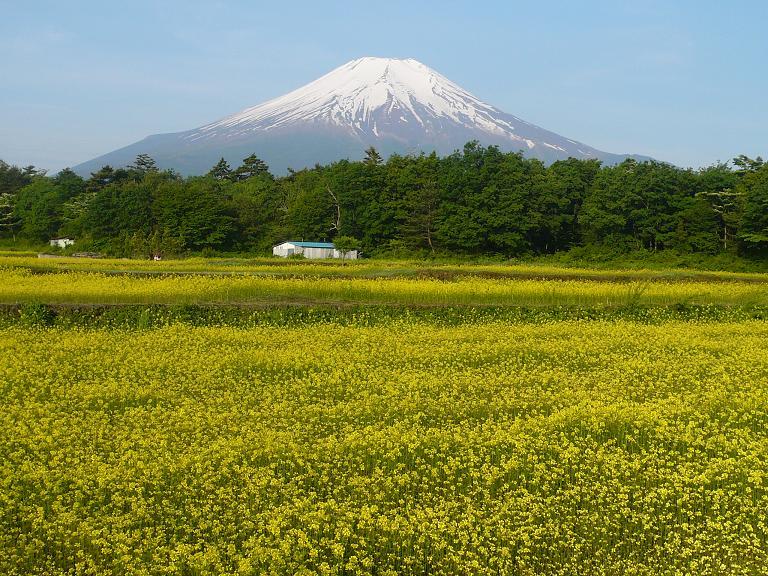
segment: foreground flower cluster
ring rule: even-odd
[[[761,322],[642,325],[620,322],[558,322],[540,325],[494,322],[449,328],[414,322],[375,327],[319,325],[291,328],[194,328],[182,325],[142,331],[7,328],[0,335],[0,573],[9,574],[759,574],[768,573],[768,324]]]

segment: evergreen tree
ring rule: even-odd
[[[232,175],[234,181],[240,181],[257,176],[267,176],[271,177],[268,166],[264,161],[258,158],[255,154],[252,154],[244,159],[241,165],[236,169]]]
[[[63,200],[69,200],[84,192],[86,189],[86,183],[84,179],[68,168],[64,168],[52,179],[59,189],[59,193]]]
[[[218,180],[228,180],[232,179],[232,170],[228,162],[222,157],[212,169],[208,173],[208,175]]]
[[[419,249],[426,248],[434,255],[436,247],[436,232],[440,198],[439,169],[439,160],[434,152],[428,156],[421,156],[415,161],[409,162],[406,168],[401,173],[400,184],[403,189],[403,220],[398,233],[405,245]]]
[[[738,169],[737,173],[741,175],[758,171],[764,164],[763,159],[759,156],[754,159],[748,157],[742,154],[733,159],[733,163]]]
[[[334,192],[326,179],[325,169],[316,170],[302,170],[295,172],[281,183],[282,191],[279,210],[283,213],[285,236],[296,239],[317,240],[324,240],[328,238],[332,228],[338,220],[337,207],[330,192]]]
[[[363,163],[368,166],[376,166],[382,164],[383,160],[381,156],[373,146],[371,146],[365,151],[365,155]]]
[[[744,175],[738,187],[743,195],[743,210],[739,232],[739,237],[745,246],[748,252],[756,252],[768,248],[768,164],[753,162],[749,169]]]
[[[742,203],[743,191],[737,189],[738,175],[732,171],[728,165],[720,163],[699,171],[697,177],[698,190],[697,195],[708,204],[715,215],[715,229],[724,250],[735,249],[735,235],[738,228]]]
[[[129,168],[138,172],[142,175],[152,172],[159,172],[158,168],[154,159],[147,154],[143,153],[137,156],[133,164]]]
[[[91,173],[90,177],[87,182],[86,187],[89,192],[97,192],[111,183],[115,180],[115,171],[110,165],[105,165],[95,172]]]
[[[19,191],[15,204],[15,216],[20,222],[20,234],[29,240],[46,241],[55,236],[61,223],[60,209],[62,204],[57,187],[53,180],[49,178],[35,178],[33,182]]]
[[[254,250],[265,251],[277,242],[286,238],[287,234],[282,230],[284,213],[282,206],[281,187],[274,180],[267,178],[254,178],[230,185],[230,193],[227,198],[227,212],[234,217],[234,230],[233,234],[234,248],[241,250]]]
[[[721,164],[697,171],[684,170],[662,163],[629,161],[603,168],[598,161],[570,159],[546,167],[539,161],[472,142],[448,157],[391,155],[385,163],[374,148],[368,148],[362,161],[344,160],[274,178],[263,161],[251,154],[234,173],[223,157],[206,177],[183,178],[169,171],[158,171],[151,158],[141,154],[130,169],[103,167],[85,181],[67,168],[52,178],[34,167],[19,168],[0,162],[0,235],[46,240],[55,235],[89,237],[106,251],[115,255],[209,249],[262,250],[285,238],[313,240],[352,237],[370,254],[391,247],[436,253],[497,254],[512,256],[600,245],[627,250],[665,250],[713,253],[738,249],[748,256],[768,256],[768,169],[762,159],[739,156],[731,165]]]
[[[37,170],[33,167],[29,167],[22,169],[16,166],[12,166],[0,160],[0,194],[6,193],[13,194],[17,193],[23,187],[31,183],[33,176],[37,174]]]
[[[540,225],[528,231],[533,249],[539,253],[546,253],[569,249],[582,243],[579,217],[584,202],[600,169],[600,160],[579,160],[571,157],[568,160],[555,162],[547,168],[545,182],[541,183],[532,199],[536,211],[540,216]]]
[[[152,197],[152,217],[157,229],[169,239],[181,239],[181,247],[185,249],[200,250],[204,248],[217,249],[227,245],[234,233],[234,218],[228,212],[228,206],[221,189],[222,184],[207,177],[193,177],[185,181],[167,180],[159,184]]]

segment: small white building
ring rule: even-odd
[[[74,244],[74,239],[65,237],[63,238],[54,238],[49,241],[50,246],[54,247],[65,248]]]
[[[326,242],[287,241],[274,246],[272,255],[284,257],[300,254],[309,259],[342,258],[342,253],[336,249],[333,243]],[[343,258],[346,260],[353,260],[358,258],[358,250],[347,251]]]

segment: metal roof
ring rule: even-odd
[[[287,244],[291,244],[299,247],[310,248],[328,248],[333,249],[335,244],[328,242],[315,242],[293,241],[287,241],[277,245]]]

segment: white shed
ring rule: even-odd
[[[74,239],[65,237],[63,238],[54,238],[49,241],[50,246],[54,247],[65,248],[74,244]]]
[[[341,258],[342,254],[335,247],[333,243],[327,242],[286,241],[273,247],[273,255],[277,256],[286,257],[297,254],[300,254],[309,259]],[[358,255],[358,250],[353,250],[345,253],[345,259],[357,259]]]

